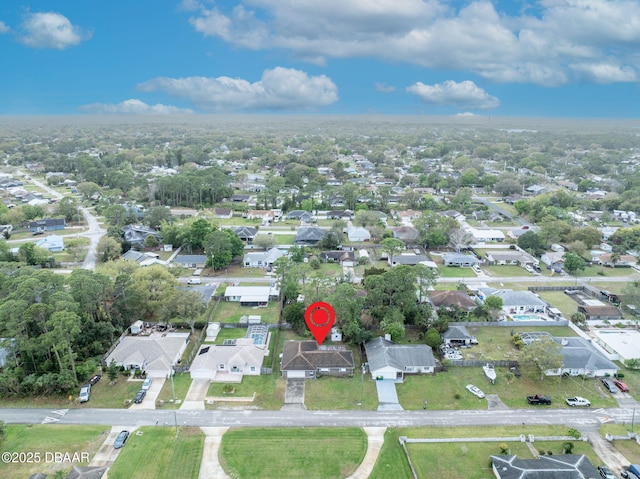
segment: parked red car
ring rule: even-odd
[[[612,382],[623,392],[629,392],[629,387],[623,382],[617,379],[616,379]]]

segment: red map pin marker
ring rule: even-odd
[[[321,345],[330,331],[335,321],[335,311],[330,304],[323,302],[314,302],[305,310],[305,321],[311,332],[319,345]]]

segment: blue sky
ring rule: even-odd
[[[77,114],[143,114],[258,113],[395,114],[636,118],[640,111],[640,0],[514,0],[508,1],[380,0],[114,0],[99,2],[80,0],[0,1],[0,115]]]

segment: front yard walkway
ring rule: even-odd
[[[222,437],[229,428],[223,427],[202,427],[201,429],[205,435],[205,439],[204,444],[199,475],[199,479],[229,479],[229,477],[225,472],[219,462],[219,451]]]
[[[186,396],[185,400],[180,407],[180,409],[199,410],[205,410],[205,400],[208,390],[210,382],[208,379],[196,379],[192,381]]]
[[[385,427],[364,427],[363,429],[367,435],[368,439],[368,443],[367,450],[362,462],[358,468],[348,479],[367,479],[370,475],[374,467],[384,441]]]

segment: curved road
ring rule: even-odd
[[[95,269],[97,257],[97,247],[101,237],[106,234],[106,230],[101,227],[95,216],[91,214],[88,208],[84,207],[80,207],[88,226],[88,230],[78,234],[77,236],[85,237],[89,239],[89,245],[86,257],[81,268],[91,270]],[[38,180],[31,177],[29,181],[45,191],[57,200],[64,198],[64,195],[51,188]],[[17,174],[23,174],[20,170]]]

